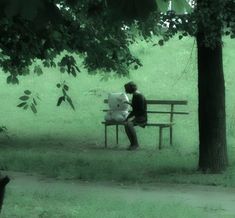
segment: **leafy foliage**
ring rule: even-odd
[[[137,59],[131,55],[128,45],[134,41],[134,37],[131,31],[127,31],[122,20],[113,18],[113,12],[115,8],[111,7],[113,1],[96,0],[92,1],[75,1],[69,0],[65,1],[59,0],[33,0],[29,2],[25,0],[2,0],[0,3],[0,32],[1,36],[0,43],[0,64],[4,72],[10,73],[7,83],[19,84],[18,76],[23,75],[36,59],[42,60],[44,67],[56,67],[55,58],[65,50],[71,53],[81,53],[84,57],[84,66],[91,72],[97,69],[108,72],[115,71],[121,75],[127,75],[129,65],[136,65]],[[66,70],[67,72],[75,77],[80,71],[73,57],[66,55],[58,64],[62,72]],[[142,21],[139,21],[137,26],[144,31],[149,34],[150,30]],[[37,65],[34,69],[34,73],[41,75],[42,71]],[[148,13],[148,8],[145,9],[145,18]],[[137,5],[144,4],[139,0]]]
[[[19,98],[21,101],[22,102],[18,104],[17,107],[22,108],[25,110],[29,109],[30,108],[33,113],[36,114],[37,112],[38,99],[39,101],[40,99],[40,98],[38,94],[31,94],[33,93],[29,90],[25,90],[23,95],[20,97]]]
[[[172,10],[169,10],[164,13],[161,13],[159,23],[165,29],[162,33],[162,39],[157,43],[162,46],[166,40],[167,42],[171,38],[177,34],[179,34],[179,40],[186,36],[195,36],[203,31],[205,36],[202,42],[208,47],[212,48],[221,43],[220,34],[230,35],[232,39],[235,35],[235,0],[219,0],[215,1],[211,0],[201,0],[193,1],[191,6],[185,1],[181,2],[177,0],[172,1]]]
[[[19,84],[19,82],[18,78],[14,75],[11,74],[11,75],[7,77],[7,83],[10,84],[10,83],[13,84]]]
[[[29,67],[38,59],[42,61],[44,67],[59,67],[62,73],[66,72],[75,78],[80,71],[73,54],[82,54],[84,67],[91,73],[95,71],[105,73],[102,79],[107,80],[113,71],[119,76],[128,76],[130,67],[137,69],[142,66],[138,58],[134,57],[129,50],[129,45],[135,42],[136,36],[140,36],[147,41],[153,35],[161,35],[162,37],[156,45],[162,45],[178,33],[180,39],[187,36],[196,36],[203,28],[205,36],[203,43],[211,47],[216,46],[217,42],[221,44],[219,34],[225,34],[235,38],[235,0],[199,0],[195,1],[183,0],[173,0],[171,6],[169,0],[132,0],[128,1],[122,0],[34,0],[30,1],[24,0],[0,0],[0,65],[4,72],[10,74],[7,78],[7,83],[12,84],[19,84],[19,78],[20,76],[29,74]],[[30,108],[35,114],[37,111],[33,99],[31,97],[20,104],[22,108]],[[60,105],[63,101],[67,101],[74,110],[73,104],[68,95],[63,93],[60,99]],[[32,71],[39,76],[43,73],[41,66],[36,65]],[[57,63],[57,56],[62,54],[65,50],[67,54]]]
[[[142,35],[146,40],[154,34],[162,34],[162,40],[158,42],[161,45],[175,35],[181,32],[180,39],[185,36],[195,36],[198,31],[198,22],[207,29],[206,43],[211,47],[216,41],[216,27],[222,25],[221,32],[231,36],[231,38],[235,38],[235,4],[234,0],[217,0],[195,1],[181,0],[173,0],[170,8],[170,0],[133,0],[129,1],[121,0],[82,0],[78,1],[72,0],[33,0],[29,2],[26,0],[2,0],[0,3],[0,64],[5,73],[10,73],[7,83],[19,84],[19,76],[29,74],[28,68],[37,59],[42,60],[45,67],[56,67],[55,58],[65,50],[72,54],[82,54],[84,58],[84,66],[91,72],[98,70],[106,72],[114,71],[119,75],[127,75],[130,66],[140,66],[138,59],[131,54],[128,46],[135,41],[136,35]],[[75,77],[80,71],[74,58],[69,55],[65,55],[58,64],[60,68],[61,72],[67,72]],[[34,69],[34,73],[41,75],[42,71],[38,65]]]
[[[65,80],[64,82],[60,83],[57,84],[57,88],[60,88],[62,92],[62,96],[59,97],[57,102],[57,106],[60,106],[63,101],[68,103],[73,110],[75,111],[75,107],[71,98],[68,94],[69,88],[70,87],[66,84]]]
[[[58,64],[60,66],[60,70],[63,74],[66,70],[70,76],[71,73],[75,78],[77,76],[77,72],[79,73],[81,72],[79,68],[77,66],[76,61],[73,56],[65,55],[62,59]]]
[[[34,73],[38,75],[39,76],[43,74],[43,72],[41,66],[38,65],[34,67]]]

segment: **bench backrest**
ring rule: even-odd
[[[181,115],[185,115],[189,114],[189,112],[183,111],[175,111],[175,106],[178,105],[187,105],[188,103],[188,101],[186,100],[147,100],[147,105],[167,105],[171,108],[166,111],[160,110],[147,110],[147,113],[152,114],[169,114],[170,116],[170,122],[174,122],[173,121],[174,114]],[[104,102],[106,104],[108,103],[108,99],[105,99]],[[109,110],[103,110],[105,112]]]
[[[170,104],[183,105],[187,105],[188,102],[185,100],[146,100],[147,102],[147,104]],[[104,103],[108,103],[108,99],[104,99]]]

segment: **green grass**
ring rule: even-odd
[[[235,186],[234,166],[235,160],[235,114],[235,93],[234,86],[235,76],[233,72],[235,68],[234,55],[235,41],[227,38],[224,39],[224,67],[226,87],[226,97],[228,144],[228,148],[230,160],[230,167],[226,173],[219,175],[203,175],[196,172],[198,155],[197,78],[196,55],[196,49],[193,39],[187,38],[180,41],[175,38],[162,47],[153,47],[151,43],[140,42],[131,48],[136,55],[142,60],[144,66],[136,71],[131,70],[129,78],[111,79],[107,81],[100,81],[101,75],[88,75],[84,68],[76,80],[65,74],[61,74],[58,69],[44,69],[45,74],[40,77],[33,75],[21,78],[19,86],[6,85],[6,75],[2,74],[0,84],[2,88],[0,93],[1,105],[1,124],[7,126],[9,130],[10,140],[1,135],[0,156],[0,168],[4,170],[12,170],[41,173],[50,177],[75,178],[85,180],[112,180],[124,182],[179,182],[201,184],[209,184],[229,186]],[[161,152],[155,149],[158,138],[155,128],[136,128],[142,150],[132,153],[123,150],[129,144],[122,128],[120,135],[120,148],[115,148],[114,130],[109,130],[109,147],[114,148],[109,150],[103,150],[104,138],[104,130],[101,122],[105,114],[101,111],[104,107],[103,99],[107,97],[108,92],[117,92],[123,90],[123,84],[133,79],[148,99],[186,99],[189,103],[186,109],[191,115],[175,117],[174,136],[174,147],[170,148],[168,135],[164,135],[164,148]],[[40,94],[42,100],[38,107],[38,113],[35,117],[30,111],[24,111],[16,107],[19,102],[18,97],[22,95],[25,89],[29,89]],[[76,108],[75,113],[65,103],[59,108],[55,106],[60,93],[55,84],[63,80],[67,81],[70,87],[70,93]],[[166,119],[166,117],[158,116],[149,118],[159,120]]]
[[[3,218],[11,218],[15,217],[19,218],[23,218],[27,217],[32,218],[56,218],[60,217],[67,218],[89,218],[94,217],[101,218],[132,218],[136,217],[147,218],[177,218],[220,217],[220,210],[216,211],[210,206],[205,205],[205,208],[200,208],[194,207],[187,203],[180,203],[180,199],[170,199],[163,196],[161,200],[152,194],[149,195],[140,191],[135,192],[124,189],[95,187],[83,185],[78,186],[71,184],[70,185],[61,183],[52,184],[43,182],[39,183],[32,182],[29,184],[13,184],[8,188],[5,202],[1,216]]]
[[[24,172],[42,174],[48,177],[52,177],[64,179],[77,179],[85,181],[109,181],[117,183],[155,183],[159,182],[176,183],[184,183],[225,186],[231,186],[235,187],[235,179],[234,168],[232,165],[224,174],[203,174],[196,171],[197,163],[197,153],[181,151],[180,147],[166,148],[161,151],[150,149],[144,149],[134,152],[127,151],[122,148],[110,149],[106,150],[102,148],[93,147],[87,148],[82,147],[76,148],[67,146],[65,147],[53,146],[47,147],[40,144],[38,147],[22,146],[11,148],[5,148],[0,151],[1,170],[23,171]]]

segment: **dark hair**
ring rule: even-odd
[[[126,88],[132,93],[134,93],[137,89],[137,85],[133,82],[131,81],[127,83],[123,86]]]

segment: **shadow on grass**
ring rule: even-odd
[[[186,151],[178,146],[172,147],[164,147],[161,151],[154,148],[147,148],[143,147],[134,151],[127,151],[126,147],[120,146],[109,147],[106,149],[102,146],[89,144],[85,142],[74,139],[61,137],[56,139],[39,138],[17,139],[10,145],[1,146],[0,153],[0,169],[5,170],[18,171],[42,174],[46,176],[67,179],[76,179],[90,181],[114,181],[126,183],[140,183],[157,182],[184,183],[224,185],[234,186],[235,182],[235,176],[230,174],[231,170],[221,175],[203,174],[197,171],[197,163],[198,157],[196,151]]]

